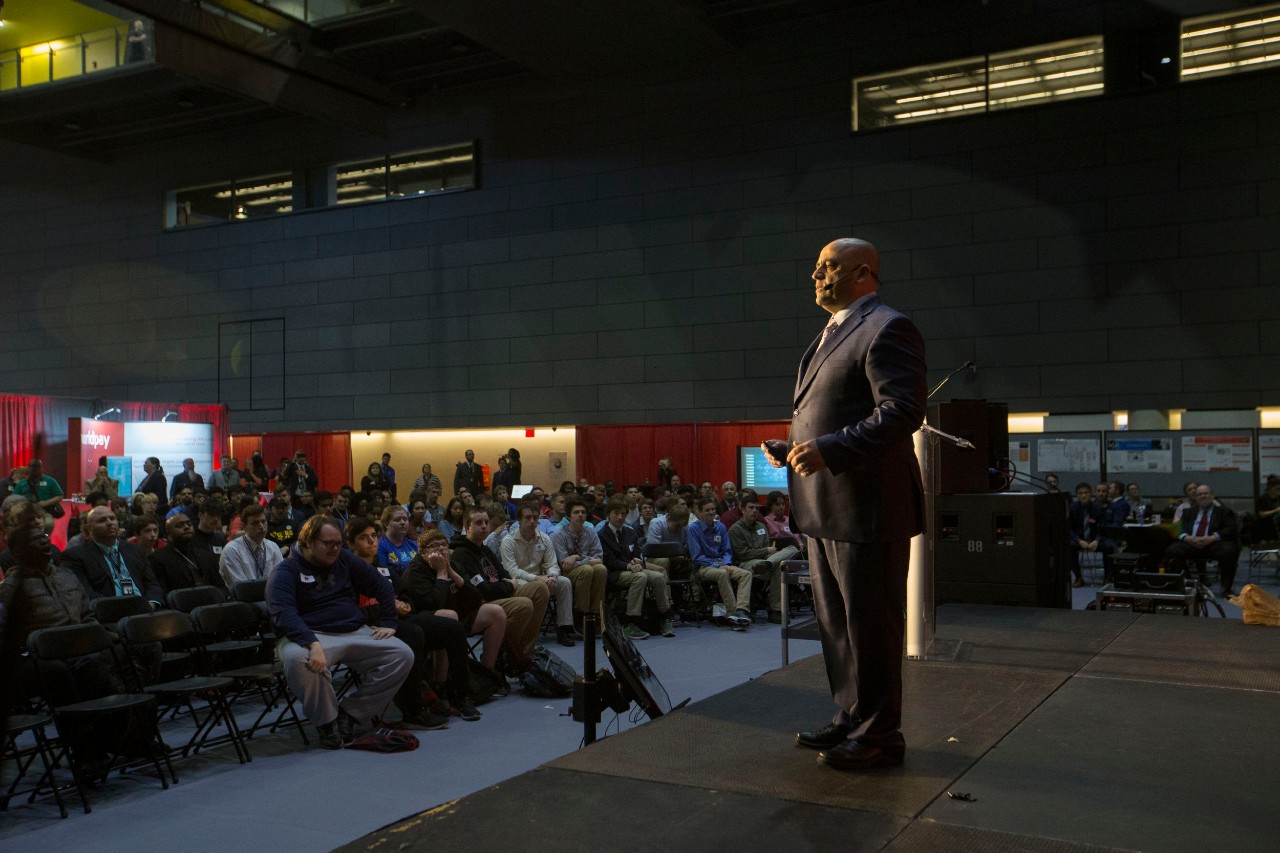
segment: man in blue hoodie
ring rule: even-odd
[[[288,685],[301,701],[308,717],[316,724],[323,748],[337,749],[352,743],[355,727],[379,717],[412,669],[413,651],[394,636],[398,625],[393,588],[388,580],[343,547],[342,532],[333,517],[316,514],[302,526],[293,552],[271,575],[267,591],[267,604],[273,623],[284,638],[278,649]],[[345,663],[362,676],[360,686],[339,705],[331,681],[330,667]],[[379,627],[368,627],[357,600],[359,594],[378,599],[380,614]]]

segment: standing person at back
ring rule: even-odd
[[[465,489],[475,496],[484,491],[482,466],[475,462],[475,451],[468,448],[465,452],[465,461],[457,463],[454,480],[454,493],[458,494]]]
[[[794,527],[811,537],[810,570],[827,674],[837,710],[827,726],[797,734],[798,745],[819,750],[819,762],[838,770],[860,770],[901,764],[905,748],[901,727],[901,678],[910,538],[924,529],[923,487],[911,437],[924,420],[927,395],[925,353],[922,336],[908,318],[879,301],[879,252],[868,242],[844,237],[823,247],[812,275],[817,303],[831,318],[801,359],[794,395],[790,440],[765,441],[762,446],[776,467],[787,466]]]

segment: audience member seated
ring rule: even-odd
[[[462,533],[463,529],[464,505],[460,498],[456,497],[449,501],[441,518],[437,523],[437,528],[447,537],[451,540]]]
[[[1129,483],[1126,488],[1125,495],[1130,511],[1128,519],[1137,523],[1144,523],[1152,517],[1152,507],[1150,501],[1143,497],[1139,486],[1135,483]]]
[[[288,503],[279,497],[275,497],[269,502],[267,521],[267,535],[279,548],[284,556],[288,556],[297,538],[299,528],[292,519]]]
[[[637,521],[629,525],[636,529],[642,545],[647,538],[648,530],[650,524],[656,516],[656,508],[653,500],[646,498],[642,498],[637,506]]]
[[[695,502],[695,520],[687,526],[688,549],[698,581],[716,582],[726,613],[725,618],[735,630],[745,630],[751,623],[751,601],[752,573],[732,564],[732,554],[727,530],[715,515],[715,500],[702,499]]]
[[[446,727],[452,710],[448,703],[435,696],[428,700],[428,694],[436,691],[427,676],[432,660],[431,652],[452,646],[451,656],[460,655],[464,667],[467,653],[465,629],[457,621],[427,613],[415,614],[408,597],[399,593],[397,584],[408,564],[394,572],[386,566],[377,566],[379,536],[372,520],[358,517],[348,524],[347,546],[355,555],[390,581],[396,594],[395,607],[400,621],[397,635],[414,653],[413,668],[393,700],[401,712],[405,723],[424,729],[438,729]],[[380,606],[375,598],[360,596],[358,603],[365,612],[367,623],[375,628],[380,618]],[[442,655],[434,661],[442,684],[447,671],[448,663]]]
[[[134,534],[125,541],[139,546],[148,558],[157,550],[167,546],[166,540],[160,538],[160,521],[153,516],[143,516],[134,520],[133,524]]]
[[[408,513],[408,522],[407,537],[416,542],[421,535],[434,526],[427,518],[425,499],[423,494],[415,492],[411,495],[408,503],[405,508]]]
[[[738,505],[739,501],[738,489],[735,483],[731,481],[725,481],[721,487],[721,496],[717,503],[717,514],[721,516]]]
[[[498,604],[484,601],[474,587],[467,583],[452,566],[448,542],[439,530],[429,530],[419,540],[419,551],[402,576],[398,594],[412,605],[416,613],[432,613],[438,616],[459,621],[468,635],[481,635],[483,639],[482,663],[491,669],[495,667],[507,630],[507,612]]]
[[[172,495],[170,507],[166,514],[166,519],[180,513],[187,515],[194,524],[198,522],[199,516],[199,511],[195,501],[195,491],[190,487],[184,486]]]
[[[97,469],[95,477],[85,482],[85,494],[101,492],[107,495],[109,499],[117,497],[119,493],[119,480],[109,477],[107,466],[101,464]]]
[[[567,500],[568,523],[561,527],[550,537],[556,553],[556,558],[562,574],[568,576],[573,585],[574,626],[580,635],[583,631],[583,617],[585,613],[595,613],[602,616],[602,606],[609,572],[604,565],[602,548],[596,531],[587,523],[588,514],[587,501],[582,497],[572,497]]]
[[[87,528],[90,539],[63,554],[63,565],[74,573],[88,592],[91,601],[98,598],[128,595],[140,595],[150,601],[154,607],[160,607],[164,600],[164,592],[151,569],[147,557],[140,546],[119,541],[117,516],[108,507],[99,507],[89,511]]]
[[[499,553],[504,568],[518,587],[528,583],[546,584],[550,598],[554,601],[557,626],[557,642],[566,647],[575,647],[574,608],[574,582],[562,574],[551,539],[538,529],[539,513],[537,506],[531,503],[524,503],[519,507],[517,528],[503,539]]]
[[[1256,546],[1262,543],[1272,543],[1280,538],[1280,475],[1270,474],[1267,478],[1265,491],[1257,498],[1255,506],[1255,521],[1252,538],[1252,542]]]
[[[169,518],[166,524],[167,547],[158,550],[150,555],[149,560],[152,571],[166,593],[174,590],[206,585],[225,589],[219,570],[219,558],[209,550],[196,544],[194,540],[194,526],[185,514],[179,514]]]
[[[1130,515],[1130,505],[1124,496],[1125,492],[1125,485],[1119,481],[1113,481],[1105,483],[1106,489],[1103,498],[1103,507],[1099,519],[1100,528],[1116,528],[1123,527]],[[1112,538],[1104,539],[1108,554],[1113,552],[1119,544]]]
[[[719,515],[719,519],[726,529],[731,529],[742,517],[742,508],[747,503],[759,503],[758,495],[753,489],[745,488],[737,492],[735,505],[727,509]]]
[[[643,555],[643,541],[635,529],[625,524],[628,508],[627,500],[615,497],[608,503],[607,522],[599,536],[609,586],[625,591],[626,599],[626,615],[623,628],[624,635],[633,640],[645,639],[650,636],[643,626],[643,608],[646,590],[652,595],[659,615],[661,636],[674,637],[675,633],[670,616],[671,601],[666,572],[656,563],[647,562]]]
[[[426,519],[433,525],[437,526],[444,513],[444,507],[438,503],[442,490],[437,478],[433,478],[433,482],[429,483],[425,490]]]
[[[1084,553],[1105,554],[1109,552],[1099,534],[1099,524],[1091,488],[1086,482],[1080,482],[1075,489],[1076,500],[1070,505],[1068,513],[1069,542],[1073,555],[1071,568],[1073,575],[1073,587],[1080,587],[1084,586],[1081,557]]]
[[[240,515],[243,525],[244,533],[227,544],[219,558],[219,574],[228,590],[237,582],[264,579],[268,579],[284,558],[279,546],[267,536],[267,526],[266,511],[258,504],[250,504],[243,508]]]
[[[781,599],[782,563],[798,556],[798,548],[789,545],[779,548],[773,544],[767,528],[760,516],[760,507],[754,496],[741,504],[741,518],[729,531],[733,561],[742,568],[752,573],[754,579],[762,583],[767,592],[768,621],[776,624],[781,622]]]
[[[489,531],[488,514],[478,508],[468,508],[463,519],[463,532],[455,536],[449,543],[452,550],[450,561],[457,574],[478,592],[484,600],[497,604],[507,613],[507,636],[516,653],[530,656],[548,604],[548,592],[545,584],[527,583],[517,590],[497,555],[483,545]]]
[[[805,536],[794,533],[790,527],[787,496],[782,491],[771,491],[766,498],[766,511],[763,517],[765,525],[774,544],[779,546],[794,545],[803,553],[805,549]]]
[[[546,534],[550,537],[562,526],[568,523],[565,511],[566,503],[569,496],[563,492],[558,492],[551,495],[548,502],[549,506],[548,513],[539,523],[539,530]]]
[[[272,575],[267,588],[268,609],[278,632],[283,638],[277,649],[289,687],[300,700],[309,719],[317,726],[322,748],[337,749],[352,743],[358,725],[372,723],[398,691],[413,666],[413,652],[395,636],[398,620],[391,583],[349,551],[343,549],[342,533],[330,517],[316,516],[306,522],[298,535],[296,552],[284,560]],[[330,678],[329,667],[345,663],[362,676],[354,692],[338,703]],[[356,600],[359,593],[378,599],[381,621],[377,628],[368,627]]]
[[[409,522],[408,513],[399,505],[392,505],[383,511],[381,521],[385,532],[379,540],[374,565],[392,569],[392,583],[396,582],[403,571],[417,554],[416,539],[408,538]]]
[[[649,560],[657,565],[671,578],[679,580],[683,577],[677,570],[678,563],[688,568],[688,526],[690,518],[689,510],[681,503],[674,503],[669,511],[655,516],[648,526],[645,544],[678,544],[685,553],[685,557],[673,558],[662,557]],[[663,501],[673,500],[664,497]]]
[[[198,522],[193,531],[193,545],[211,552],[216,557],[220,556],[227,540],[223,527],[223,520],[227,506],[226,502],[220,499],[210,498],[201,504],[197,514]]]
[[[1205,484],[1199,484],[1194,493],[1196,508],[1183,513],[1178,541],[1170,544],[1165,554],[1169,568],[1176,572],[1185,570],[1188,561],[1196,561],[1200,583],[1206,583],[1205,562],[1212,559],[1218,562],[1223,597],[1234,595],[1233,586],[1240,550],[1238,539],[1239,528],[1235,513],[1227,507],[1216,502],[1211,488]]]

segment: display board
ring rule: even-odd
[[[1018,472],[1041,478],[1050,473],[1058,474],[1061,490],[1070,491],[1076,482],[1085,481],[1092,483],[1101,475],[1101,432],[1061,432],[1057,433],[1021,433],[1008,435],[1009,458]],[[1015,481],[1015,489],[1022,491],[1036,491],[1035,486],[1020,478]]]
[[[1254,430],[1220,430],[1196,429],[1177,431],[1107,431],[1103,438],[1107,479],[1137,484],[1146,498],[1174,497],[1182,494],[1183,484],[1191,480],[1208,483],[1219,497],[1250,498],[1254,496],[1256,443]]]
[[[1280,475],[1280,430],[1258,430],[1257,435],[1257,454],[1258,466],[1256,480],[1259,493],[1265,491],[1266,478],[1270,475]]]
[[[110,476],[120,480],[120,495],[131,495],[134,487],[145,479],[144,463],[147,457],[158,457],[168,480],[183,470],[183,459],[193,458],[197,472],[209,477],[213,469],[213,425],[204,423],[160,422],[117,422],[72,418],[69,423],[68,483],[64,485],[64,492],[71,494],[83,493],[86,482],[95,476],[100,458],[106,457]],[[129,477],[120,476],[126,469]]]

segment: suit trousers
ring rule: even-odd
[[[1206,560],[1214,560],[1218,561],[1220,581],[1224,591],[1233,588],[1241,548],[1236,542],[1228,540],[1220,540],[1202,548],[1196,548],[1183,541],[1176,541],[1170,544],[1165,553],[1169,566],[1175,572],[1185,570],[1188,563],[1195,563],[1197,572],[1202,583],[1206,577]]]
[[[361,675],[362,680],[356,691],[344,700],[341,708],[361,723],[367,723],[381,714],[408,676],[413,665],[413,652],[405,643],[394,637],[382,640],[374,639],[372,628],[362,627],[350,633],[317,633],[328,667],[322,673],[316,673],[307,668],[309,649],[284,638],[279,642],[279,653],[288,686],[300,700],[307,716],[314,725],[332,723],[338,716],[339,707],[331,680],[331,668],[339,664],[346,664]]]
[[[814,538],[810,550],[810,574],[826,669],[832,694],[838,709],[832,722],[852,727],[851,738],[899,754],[905,746],[901,731],[903,641],[905,630],[906,585],[910,539],[889,542],[859,543]]]

